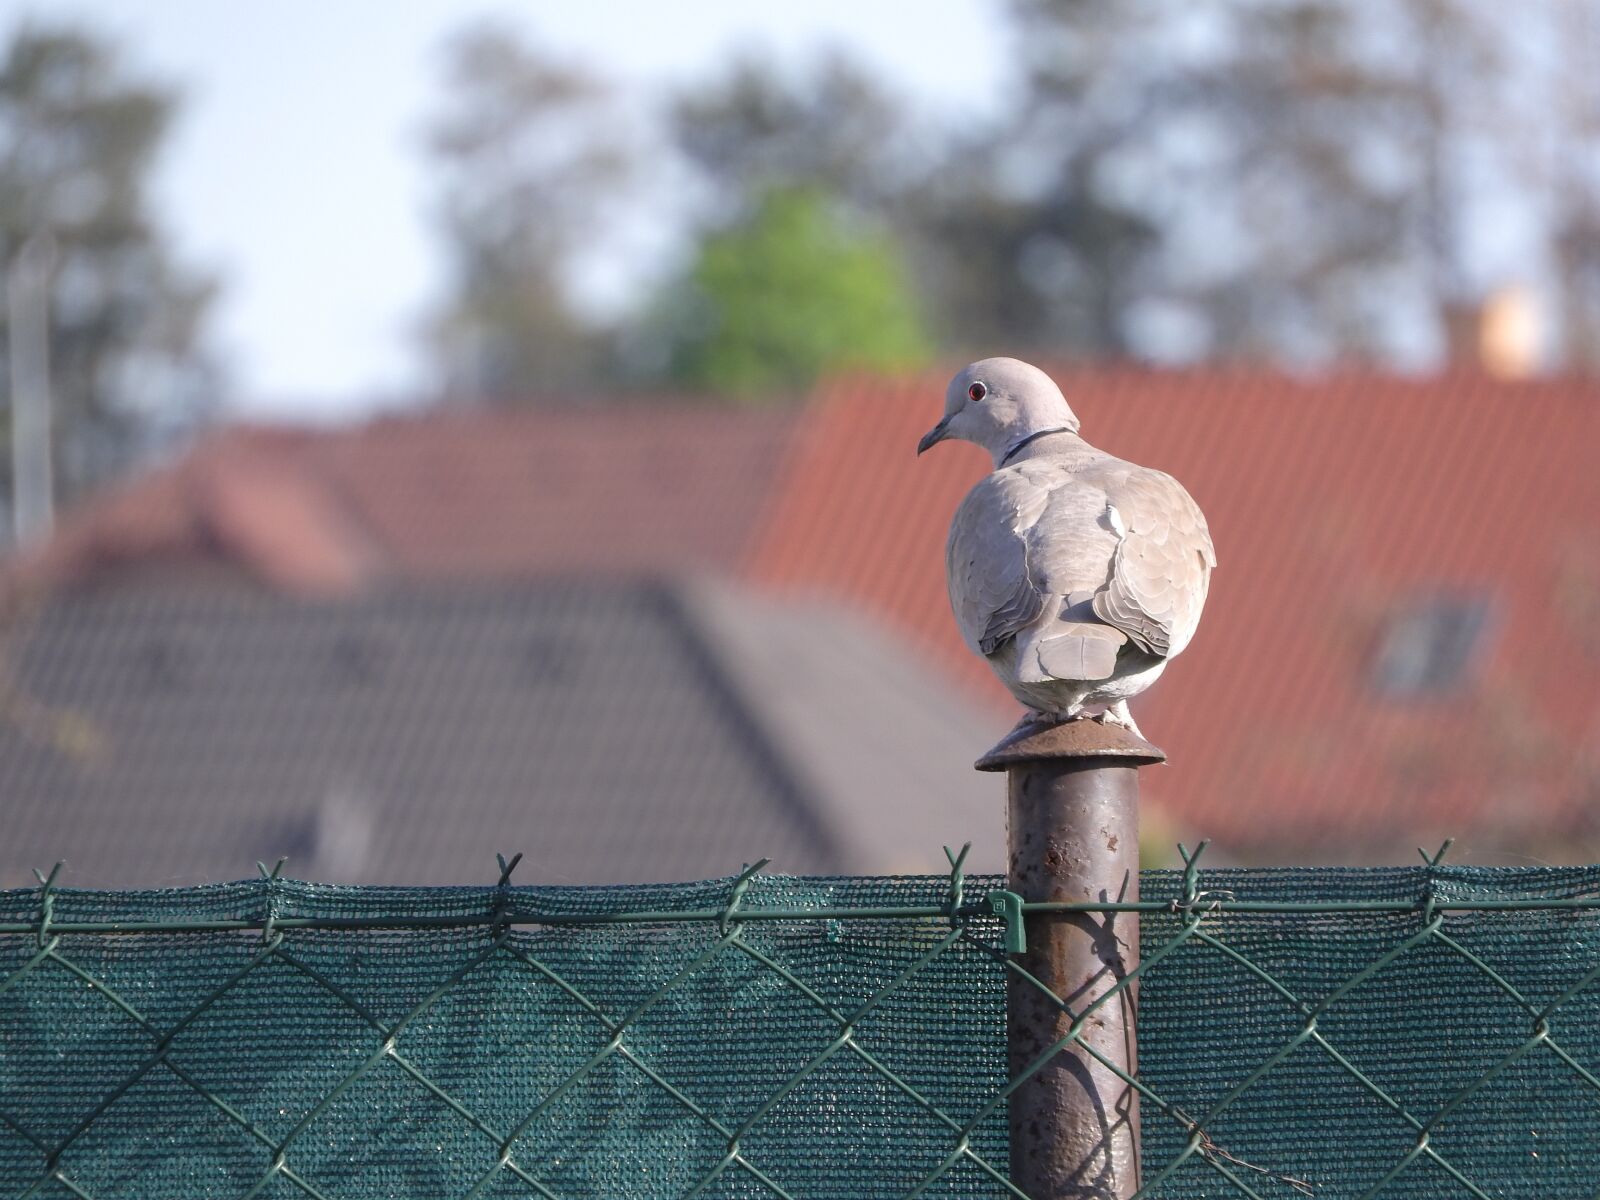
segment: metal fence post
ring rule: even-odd
[[[1027,902],[1132,902],[1138,899],[1138,767],[1165,760],[1163,752],[1127,730],[1088,719],[1047,727],[1022,727],[978,760],[977,770],[1007,772],[1009,886]],[[1012,1181],[1033,1200],[1127,1200],[1139,1187],[1139,1094],[1075,1043],[1060,1052],[1012,1094],[1009,1105],[1010,1167]],[[1078,1014],[1139,964],[1138,914],[1112,914],[1032,914],[1025,920],[1026,948],[1016,962]],[[1008,983],[1008,1059],[1012,1079],[1069,1032],[1074,1019],[1028,980],[1013,972]],[[1132,1075],[1136,1066],[1136,983],[1091,1015],[1081,1036],[1102,1055]]]

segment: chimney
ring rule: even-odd
[[[1520,284],[1504,285],[1490,293],[1481,304],[1447,305],[1443,313],[1450,363],[1455,366],[1479,370],[1500,379],[1525,379],[1543,371],[1545,355],[1543,331],[1538,300],[1531,288]]]
[[[1538,300],[1531,289],[1523,285],[1508,285],[1493,292],[1484,304],[1479,332],[1479,348],[1482,365],[1488,373],[1500,378],[1515,379],[1526,378],[1539,374],[1544,364],[1544,348]]]

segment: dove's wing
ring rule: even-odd
[[[1120,536],[1107,583],[1093,598],[1093,610],[1102,620],[1127,634],[1141,649],[1164,658],[1184,649],[1196,630],[1216,558],[1204,515],[1178,482],[1162,472],[1110,459],[1099,471],[1108,504],[1107,517]]]
[[[1102,488],[1077,480],[1061,465],[1048,460],[1033,460],[985,476],[965,498],[952,523],[947,549],[947,576],[952,606],[967,646],[984,656],[1037,621],[1047,605],[1077,592],[1089,593],[1103,586],[1116,548],[1115,534],[1101,519],[1108,504]]]
[[[967,646],[985,656],[1038,621],[1049,603],[1093,592],[1093,614],[1151,654],[1165,659],[1184,649],[1196,629],[1216,558],[1204,517],[1186,491],[1169,475],[1108,457],[1073,469],[1048,459],[1034,459],[988,475],[969,493],[954,517],[947,546],[947,575],[952,607]]]
[[[946,551],[947,581],[951,605],[965,643],[976,653],[987,656],[1006,640],[1038,618],[1046,600],[1028,576],[1026,531],[1036,523],[1048,500],[1049,492],[1015,470],[986,475],[966,496],[952,520]]]

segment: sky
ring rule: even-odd
[[[75,22],[110,36],[127,50],[129,67],[181,89],[185,105],[154,182],[159,214],[184,259],[220,277],[223,287],[212,327],[232,373],[234,410],[244,417],[339,421],[415,398],[425,377],[414,350],[417,322],[443,286],[443,259],[430,237],[421,131],[441,97],[441,45],[456,29],[484,19],[501,20],[641,90],[701,75],[745,46],[792,54],[825,40],[858,51],[914,102],[952,117],[992,107],[1005,81],[998,0],[919,0],[916,21],[906,21],[907,3],[816,0],[780,5],[734,0],[587,0],[584,5],[430,0],[286,0],[246,5],[204,0],[0,0],[0,35],[25,22]]]

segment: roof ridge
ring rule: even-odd
[[[196,500],[192,512],[205,536],[249,570],[270,583],[293,590],[348,592],[370,575],[375,560],[370,543],[355,526],[318,471],[308,469],[304,462],[258,451],[247,443],[236,443],[194,460],[179,485]],[[263,504],[263,495],[274,500]]]

